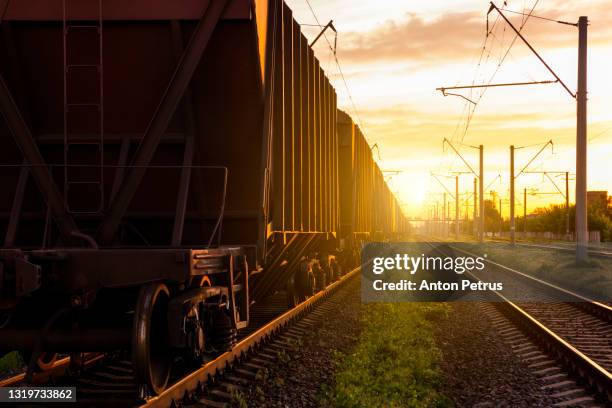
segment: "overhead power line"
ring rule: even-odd
[[[555,19],[530,14],[530,16],[534,18],[548,21],[557,23],[569,25],[573,26],[577,26],[577,24]],[[526,16],[528,15],[527,13],[515,11],[513,10],[503,8],[500,10],[510,13]]]
[[[366,130],[364,126],[353,98],[341,67],[337,54],[332,46],[332,45],[326,35],[323,32],[323,36],[332,52],[336,64],[339,72],[347,92],[347,94],[353,109],[360,127],[365,133],[365,129]],[[316,22],[320,26],[322,26],[309,0],[305,0]]]
[[[450,95],[454,95],[456,94],[447,93],[446,90],[463,89],[483,88],[494,87],[517,86],[526,85],[545,84],[549,84],[558,83],[558,80],[547,80],[543,81],[535,81],[525,82],[505,83],[493,84],[471,85],[460,86],[444,87],[440,87],[435,89],[442,92],[444,96]],[[463,97],[462,95],[457,95]]]
[[[506,51],[500,59],[495,70],[488,80],[487,84],[491,84],[493,80],[498,72],[501,66],[509,54],[520,33],[526,24],[528,20],[532,15],[540,0],[536,0],[530,10],[527,14],[519,27]],[[468,132],[471,121],[479,103],[485,95],[487,88],[485,87],[476,100],[468,114],[465,130],[462,139]],[[485,40],[485,47],[486,45],[486,40],[490,35],[488,29]],[[501,16],[499,14],[494,22],[497,23],[497,19]],[[487,14],[487,27],[488,25],[488,17],[490,10]]]
[[[590,137],[588,140],[591,141],[596,139],[603,135],[611,130],[612,130],[612,127],[610,127],[595,135]]]

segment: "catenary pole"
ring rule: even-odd
[[[459,210],[460,212],[459,205],[459,177],[457,174],[455,177],[455,238],[458,242],[459,236]]]
[[[587,36],[588,20],[586,16],[580,16],[578,23],[579,34],[578,61],[578,83],[576,95],[577,105],[576,157],[576,209],[575,221],[576,241],[576,261],[580,263],[585,262],[588,258],[587,195],[587,125],[586,121],[587,117]]]
[[[446,193],[447,192],[443,193],[443,206],[442,225],[442,235],[445,236],[446,236],[446,230],[447,216],[446,218],[447,212],[447,204]]]
[[[474,199],[473,220],[473,224],[474,234],[477,239],[478,237],[477,221],[478,219],[477,213],[478,207],[477,202],[478,198],[477,185],[477,178],[474,178],[474,194],[473,192]]]
[[[484,172],[483,151],[483,147],[482,143],[479,147],[479,209],[479,217],[480,215],[479,224],[479,242],[483,243],[484,239]]]
[[[510,202],[509,207],[510,218],[509,222],[510,236],[510,241],[512,246],[514,246],[516,241],[515,232],[515,188],[514,165],[514,152],[515,148],[513,144],[510,147]]]
[[[524,198],[523,211],[524,219],[523,226],[524,232],[523,239],[526,239],[527,233],[527,188],[524,188]]]
[[[570,215],[569,204],[569,172],[565,172],[565,187],[566,195],[565,193],[566,203],[566,215],[566,240],[569,240],[570,233],[569,224]]]

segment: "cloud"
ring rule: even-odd
[[[422,65],[452,60],[471,59],[479,52],[486,34],[486,18],[483,11],[453,12],[443,14],[432,20],[425,19],[421,14],[408,13],[397,19],[387,21],[368,31],[356,31],[339,34],[339,53],[344,61],[354,64],[366,64],[401,61]],[[542,14],[553,19],[577,21],[577,14],[590,16],[589,45],[612,44],[612,27],[609,23],[612,19],[612,7],[604,1],[588,3],[579,9],[560,7],[536,10],[538,14]],[[575,47],[577,43],[577,30],[571,26],[561,25],[532,18],[525,27],[523,33],[537,48],[554,48]],[[509,27],[504,25],[500,19],[496,28],[499,39],[495,38],[498,47],[507,47],[513,36]],[[506,13],[510,20],[518,27],[521,23],[522,16]],[[513,49],[521,48],[528,54],[527,48],[518,39]],[[491,26],[496,17],[493,11],[489,18]],[[505,42],[500,43],[502,37],[501,32],[505,27]]]
[[[343,59],[353,62],[369,62],[377,60],[420,59],[445,58],[462,58],[471,53],[474,48],[471,40],[484,36],[484,29],[480,15],[472,12],[446,14],[431,22],[426,22],[421,16],[409,13],[400,21],[388,21],[371,31],[341,34],[341,40],[344,45],[340,50]]]

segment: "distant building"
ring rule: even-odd
[[[608,195],[607,191],[587,191],[587,206],[590,205],[598,205],[605,209],[608,205]]]

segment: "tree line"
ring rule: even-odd
[[[553,204],[547,207],[542,207],[536,209],[525,217],[517,215],[515,219],[515,228],[517,232],[525,231],[532,232],[551,232],[557,234],[565,234],[566,230],[566,215],[567,211],[564,205]],[[602,241],[612,241],[612,206],[604,204],[600,202],[590,202],[587,207],[587,219],[589,231],[600,231]],[[509,219],[502,219],[499,212],[492,200],[484,200],[485,224],[485,230],[496,232],[501,230],[506,231],[510,231]],[[575,229],[575,206],[570,204],[569,213],[569,230],[572,234]]]

